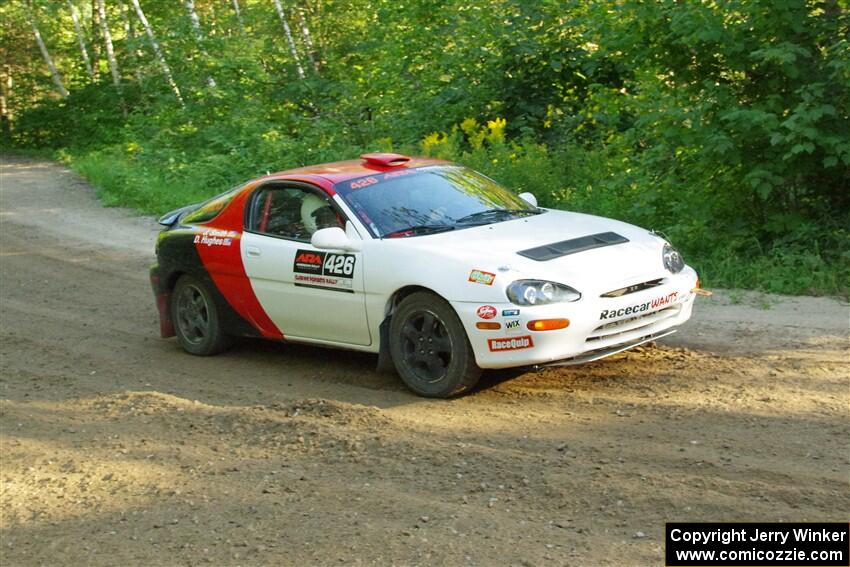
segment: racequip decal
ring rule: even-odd
[[[505,338],[493,339],[488,339],[488,347],[491,352],[495,352],[524,349],[534,347],[532,337],[525,335],[527,336]]]
[[[213,246],[231,246],[234,240],[238,235],[237,231],[232,231],[210,228],[194,236],[194,244],[198,245]]]
[[[475,269],[470,272],[468,280],[469,282],[482,284],[487,285],[492,285],[495,279],[496,275],[492,273],[487,272]]]
[[[667,295],[659,297],[647,302],[615,310],[603,310],[600,314],[600,320],[606,319],[610,319],[643,312],[661,307],[675,302],[679,292],[672,292]]]
[[[495,307],[489,305],[485,305],[478,308],[477,313],[478,317],[485,319],[492,319],[496,317],[497,311]]]
[[[302,250],[296,250],[293,268],[295,286],[310,287],[353,293],[353,278],[356,259],[355,255]]]
[[[510,320],[505,320],[505,329],[508,334],[516,334],[520,332],[522,328],[521,323],[519,319],[514,319]]]
[[[521,313],[519,309],[504,309],[506,310],[502,310],[502,316],[507,317],[517,316]]]

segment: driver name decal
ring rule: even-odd
[[[526,335],[526,336],[506,338],[492,339],[488,339],[488,347],[491,352],[497,352],[530,348],[534,347],[533,341],[531,336]]]
[[[353,293],[353,278],[356,259],[355,255],[303,250],[296,250],[293,268],[295,286],[310,287]]]
[[[234,238],[238,236],[238,232],[230,230],[207,229],[198,234],[195,234],[193,243],[208,246],[231,246]]]

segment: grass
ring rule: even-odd
[[[86,178],[94,187],[97,195],[106,206],[121,206],[133,208],[142,213],[158,215],[187,204],[201,201],[227,188],[217,188],[213,191],[205,190],[189,179],[171,176],[158,170],[143,166],[119,154],[107,152],[94,152],[77,157],[73,157],[66,154],[63,159],[75,171]]]

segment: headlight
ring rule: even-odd
[[[663,258],[663,264],[666,269],[672,273],[679,273],[684,267],[684,261],[680,253],[668,243],[665,243],[662,254]]]
[[[581,293],[568,286],[554,282],[539,280],[518,280],[511,283],[506,290],[507,296],[510,301],[517,305],[529,306],[563,302],[573,302],[581,298]]]

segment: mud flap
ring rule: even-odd
[[[379,326],[379,350],[376,371],[379,373],[395,374],[396,370],[392,356],[389,343],[390,339],[390,334],[389,332],[391,317],[387,316]]]
[[[159,275],[158,266],[153,266],[150,271],[150,281],[154,294],[159,317],[160,333],[160,338],[168,338],[176,335],[170,313],[170,306],[171,292],[167,289],[163,290],[161,286],[161,280]]]

